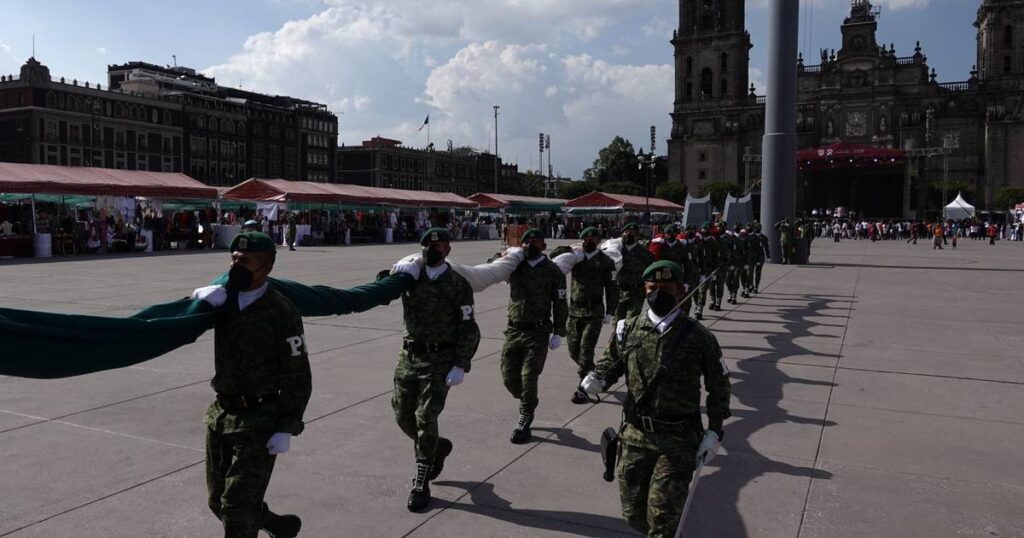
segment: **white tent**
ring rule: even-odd
[[[952,202],[945,206],[945,218],[955,220],[960,220],[973,217],[975,212],[975,207],[971,205],[962,197],[960,192]]]

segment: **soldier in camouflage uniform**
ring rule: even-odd
[[[732,230],[726,230],[721,239],[722,253],[725,266],[725,278],[729,293],[727,302],[733,304],[737,304],[737,295],[739,284],[739,267],[742,262],[743,253],[738,234]]]
[[[619,458],[617,470],[623,516],[629,525],[648,537],[672,537],[676,531],[697,462],[707,463],[716,454],[723,435],[723,421],[730,416],[729,405],[731,386],[718,342],[711,331],[672,308],[683,298],[682,269],[672,262],[662,261],[651,265],[644,273],[649,309],[642,315],[620,321],[605,353],[594,372],[583,381],[584,389],[593,394],[606,390],[625,373],[627,390],[619,436]],[[700,412],[701,377],[708,393],[706,400],[708,427],[705,432]]]
[[[752,237],[747,228],[741,228],[738,235],[741,248],[740,283],[741,289],[741,296],[745,298],[750,298],[750,293],[753,288],[753,271],[754,259],[756,255],[754,251],[754,243]]]
[[[232,261],[227,284],[198,289],[195,296],[216,306],[227,305],[215,325],[215,373],[211,384],[217,396],[206,412],[206,475],[209,507],[222,522],[226,537],[255,538],[261,529],[276,538],[297,536],[302,521],[295,515],[278,515],[271,512],[263,500],[277,456],[288,451],[291,437],[304,431],[303,414],[311,394],[311,376],[301,316],[289,300],[269,287],[267,277],[273,268],[276,251],[274,240],[259,231],[238,234],[230,246]]]
[[[638,244],[639,226],[635,223],[627,223],[622,230],[622,265],[616,276],[616,281],[619,290],[618,303],[615,313],[616,320],[638,315],[642,309],[644,300],[642,274],[645,268],[653,261],[648,250]]]
[[[501,371],[504,385],[511,394],[520,401],[518,422],[510,437],[511,443],[520,444],[528,442],[532,434],[530,428],[538,402],[538,381],[544,367],[548,349],[558,349],[565,334],[568,311],[565,276],[557,266],[542,253],[546,246],[541,230],[533,228],[525,232],[521,238],[525,259],[513,272],[509,280],[511,297],[508,306],[508,323],[501,359]]]
[[[614,278],[615,266],[614,262],[609,256],[598,249],[600,238],[597,228],[589,227],[581,230],[580,237],[583,241],[582,259],[575,264],[572,270],[572,282],[569,305],[568,330],[568,348],[570,356],[577,365],[580,381],[594,368],[594,352],[603,324],[611,323],[616,305],[617,289]],[[578,388],[570,400],[576,404],[584,404],[590,401],[582,390]]]
[[[421,241],[424,267],[415,284],[402,298],[405,327],[403,346],[395,371],[392,404],[397,422],[403,432],[414,441],[416,470],[407,504],[409,511],[419,511],[426,507],[431,498],[429,483],[441,473],[445,459],[452,451],[453,443],[439,435],[438,418],[444,407],[449,388],[462,383],[464,374],[470,371],[472,359],[479,345],[480,333],[474,315],[473,291],[466,279],[454,271],[445,260],[451,250],[449,231],[443,228],[433,228],[426,231]]]
[[[699,282],[699,274],[695,261],[694,249],[687,239],[679,239],[679,228],[674,224],[670,224],[664,228],[664,236],[656,239],[650,243],[649,250],[653,261],[668,260],[676,263],[683,268],[684,276],[684,283],[688,291]],[[685,314],[689,315],[692,299],[687,299],[681,308]]]
[[[719,269],[722,265],[721,241],[714,235],[709,224],[704,222],[701,235],[702,248],[700,257],[702,261],[701,270],[701,277],[705,279],[710,278],[710,282],[705,281],[698,293],[696,319],[702,319],[703,308],[710,293],[710,310],[721,310],[721,300],[724,293],[724,273]]]
[[[766,260],[770,258],[769,242],[767,237],[762,232],[761,224],[756,224],[754,228],[753,239],[754,263],[753,294],[759,293],[759,288],[761,280],[763,266]]]
[[[795,245],[796,245],[793,225],[788,217],[774,225],[779,232],[782,254],[783,264],[789,264],[795,262]]]

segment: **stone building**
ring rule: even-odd
[[[797,179],[797,209],[844,206],[872,216],[910,216],[929,210],[928,190],[944,180],[965,181],[974,187],[979,208],[990,206],[996,193],[1005,186],[1024,186],[1024,7],[1023,0],[982,0],[977,13],[977,65],[967,81],[939,82],[919,43],[912,55],[900,56],[892,45],[879,44],[876,34],[880,11],[867,0],[851,0],[850,13],[841,26],[842,44],[839,50],[822,50],[814,66],[798,57],[797,133],[799,150],[815,149],[820,159],[801,163]],[[669,179],[684,182],[695,195],[710,181],[728,181],[753,187],[760,175],[759,162],[764,125],[764,100],[748,84],[750,38],[744,27],[744,0],[680,0],[680,23],[672,42],[675,49],[676,81],[672,136],[669,142]],[[897,148],[905,158],[877,160],[875,148]],[[860,155],[851,159],[831,159],[832,152]]]
[[[108,66],[108,87],[52,78],[48,68],[32,58],[23,66],[19,75],[0,76],[0,161],[158,171],[182,172],[210,185],[231,186],[252,177],[328,182],[335,180],[335,152],[338,130],[338,118],[324,105],[290,97],[266,95],[217,85],[216,81],[185,67],[163,67],[142,62]]]

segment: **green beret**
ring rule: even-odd
[[[669,224],[663,229],[663,233],[667,235],[673,235],[678,233],[679,231],[678,226],[674,224]]]
[[[427,230],[421,239],[420,246],[425,246],[430,242],[451,242],[451,235],[447,229],[439,227],[435,227]]]
[[[595,227],[591,226],[584,229],[580,232],[580,238],[586,238],[592,236],[596,237],[600,237],[600,231]]]
[[[666,260],[662,260],[652,264],[644,271],[643,278],[645,282],[675,282],[680,283],[683,279],[683,270],[677,263]]]
[[[274,240],[268,235],[264,233],[252,231],[253,232],[244,232],[237,235],[232,241],[229,250],[231,252],[265,252],[276,253],[276,246]]]
[[[623,226],[622,230],[623,232],[630,231],[639,231],[639,227],[634,221]]]
[[[543,239],[544,237],[543,233],[540,229],[536,228],[531,228],[524,233],[521,238],[520,243],[525,243],[533,239]]]

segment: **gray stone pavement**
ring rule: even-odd
[[[685,535],[701,537],[1024,536],[1024,418],[1024,338],[1020,329],[1024,248],[1018,243],[961,242],[958,250],[933,251],[928,244],[817,241],[810,266],[766,266],[761,294],[705,321],[719,338],[733,374],[734,416],[726,425],[725,449],[701,481]],[[603,482],[597,446],[601,429],[618,423],[620,392],[597,405],[577,406],[567,401],[577,381],[565,348],[551,353],[542,380],[535,443],[517,447],[507,441],[518,407],[501,385],[498,368],[507,289],[496,286],[476,296],[483,341],[467,382],[452,391],[440,425],[456,449],[433,489],[436,499],[424,515],[406,512],[405,501],[413,468],[413,448],[394,423],[390,408],[391,377],[402,333],[398,303],[356,316],[305,319],[314,377],[314,394],[307,412],[308,429],[279,460],[267,499],[276,510],[301,514],[305,536],[630,536],[620,517],[616,484]],[[202,415],[212,396],[212,332],[197,343],[136,367],[61,380],[0,379],[0,537],[108,537],[217,536],[218,523],[205,506]],[[226,268],[227,254],[209,253],[28,263],[0,262],[0,305],[59,312],[125,316],[142,306],[183,296]],[[275,275],[347,288],[370,280],[375,272],[416,247],[391,245],[280,251]],[[495,242],[456,243],[453,259],[479,263],[497,249]]]

